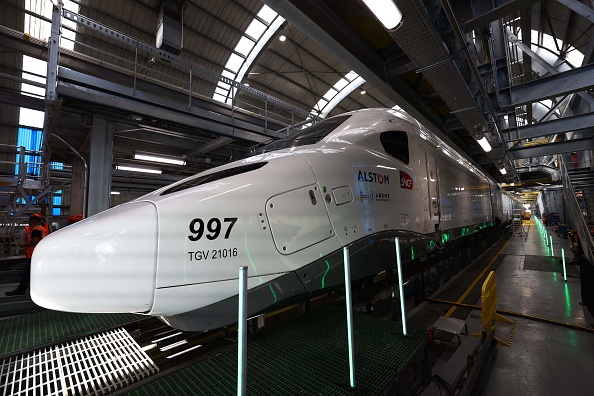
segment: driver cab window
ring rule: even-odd
[[[409,164],[409,159],[408,138],[407,133],[403,131],[390,131],[381,133],[380,138],[381,143],[387,153],[405,164]]]

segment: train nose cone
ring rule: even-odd
[[[102,313],[147,312],[152,308],[156,274],[158,224],[156,207],[149,202],[134,202],[125,204],[64,228],[44,238],[35,248],[32,260],[31,275],[31,296],[34,302],[43,307],[60,311]]]

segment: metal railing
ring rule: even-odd
[[[188,95],[188,109],[192,107],[193,97],[225,105],[212,97],[220,81],[231,88],[232,98],[231,111],[261,116],[267,125],[269,120],[291,128],[296,122],[309,119],[315,122],[322,119],[308,111],[215,72],[190,60],[177,56],[122,33],[82,15],[63,9],[61,17],[83,26],[86,30],[99,33],[107,39],[104,43],[111,41],[115,44],[109,52],[78,41],[75,42],[74,50],[96,59],[103,65],[108,64],[124,70],[133,77],[131,86],[136,94],[139,79],[166,86]]]
[[[560,154],[561,177],[568,204],[568,213],[572,223],[577,230],[584,255],[590,262],[594,262],[594,242],[587,223],[582,212],[580,205],[576,196],[576,193],[571,182],[564,156]]]

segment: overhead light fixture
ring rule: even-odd
[[[503,176],[504,175],[508,172],[507,171],[505,167],[504,167],[500,168],[499,170]]]
[[[489,152],[493,149],[492,148],[487,140],[485,136],[481,136],[483,137],[479,139],[476,139],[479,144],[485,152]]]
[[[185,165],[186,161],[184,157],[178,157],[160,154],[148,153],[149,152],[136,151],[134,155],[134,159],[163,163],[177,165]]]
[[[402,25],[403,19],[403,14],[396,5],[393,0],[362,0],[366,5],[373,13],[384,26],[387,30],[394,30],[398,28]]]
[[[282,42],[286,41],[286,36],[283,34],[282,33],[279,37],[279,40]]]
[[[116,169],[119,170],[137,172],[156,174],[162,174],[162,169],[143,167],[134,165],[130,165],[122,164],[120,165],[116,165]]]
[[[111,191],[111,195],[120,195],[120,192],[118,191]]]
[[[360,93],[361,95],[365,95],[366,93],[365,89],[364,91],[363,89]]]

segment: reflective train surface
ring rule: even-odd
[[[258,149],[252,157],[206,171],[52,233],[37,245],[32,259],[31,296],[35,303],[46,308],[70,312],[119,313],[129,312],[157,316],[171,326],[184,330],[204,330],[234,323],[237,319],[238,270],[240,266],[248,266],[248,315],[255,315],[286,306],[327,291],[344,283],[342,247],[350,246],[352,280],[370,276],[395,266],[394,238],[400,236],[404,263],[430,252],[435,246],[492,225],[511,211],[511,200],[477,169],[411,118],[393,109],[366,109],[336,116]]]

